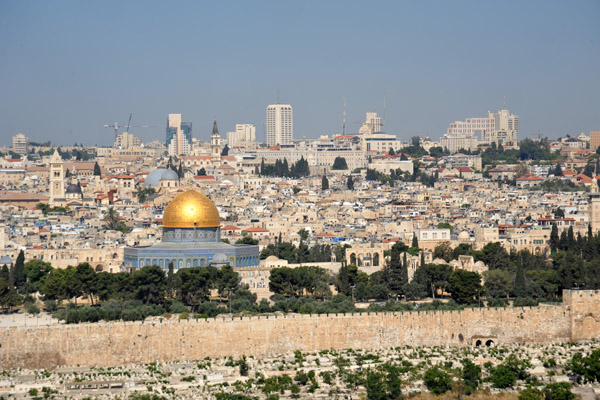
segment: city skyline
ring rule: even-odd
[[[194,137],[208,141],[215,116],[226,133],[240,123],[255,124],[257,140],[264,141],[265,107],[278,101],[295,107],[294,140],[342,132],[343,97],[347,104],[347,133],[358,132],[366,112],[375,109],[383,117],[385,88],[387,95],[384,131],[406,141],[415,134],[439,139],[452,122],[481,117],[505,107],[520,117],[520,140],[538,131],[551,138],[598,130],[599,51],[600,28],[595,23],[600,4],[593,1],[572,4],[557,2],[510,2],[500,9],[494,4],[424,2],[417,4],[379,2],[367,9],[357,2],[270,4],[234,3],[232,7],[216,4],[175,3],[175,7],[155,2],[86,4],[66,1],[49,4],[0,2],[0,47],[9,60],[0,74],[2,129],[0,143],[10,145],[12,137],[21,131],[35,142],[50,140],[59,145],[85,144],[112,145],[114,133],[103,125],[126,121],[129,113],[133,113],[132,123],[154,126],[131,131],[143,140],[164,139],[164,115],[179,112],[196,126]],[[176,19],[180,22],[171,30],[155,29],[162,19]]]

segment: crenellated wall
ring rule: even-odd
[[[210,357],[253,355],[257,357],[273,356],[298,350],[313,351],[328,349],[360,348],[372,350],[399,346],[472,345],[477,338],[484,338],[498,344],[527,342],[550,342],[591,339],[600,336],[600,291],[565,291],[563,305],[515,308],[488,308],[447,311],[363,313],[328,315],[310,315],[262,316],[227,319],[220,318],[204,320],[164,320],[160,322],[122,322],[36,327],[17,327],[0,329],[0,365],[4,368],[53,368],[60,365],[106,366],[199,359]]]

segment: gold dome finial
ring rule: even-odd
[[[189,190],[178,195],[169,203],[165,209],[163,217],[163,228],[214,228],[220,226],[220,218],[218,210],[212,201],[200,192],[193,190]]]

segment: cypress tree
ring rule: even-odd
[[[568,230],[567,237],[567,245],[566,249],[573,249],[575,245],[575,240],[573,228],[571,225]]]
[[[95,162],[94,167],[93,175],[96,176],[101,176],[101,170],[97,162]]]
[[[1,269],[0,270],[0,279],[5,279],[8,283],[10,279],[10,273],[8,268],[7,265],[3,265]]]
[[[425,265],[425,260],[424,251],[421,251],[421,255],[420,264],[421,267]]]
[[[412,245],[412,247],[417,248],[419,248],[418,240],[416,234],[413,234]]]
[[[347,186],[348,190],[353,190],[354,188],[354,182],[352,176],[349,176],[347,182]]]
[[[13,275],[14,282],[14,286],[18,288],[24,284],[26,279],[25,274],[24,268],[25,258],[23,250],[20,250],[19,254],[13,267],[14,270]]]
[[[558,250],[559,242],[559,238],[558,229],[556,224],[552,224],[552,228],[550,236],[550,242],[551,252],[555,252]]]
[[[404,287],[407,283],[408,285],[408,269],[407,256],[407,252],[405,251],[403,255],[403,259],[401,273],[401,287]]]
[[[322,181],[322,190],[328,190],[329,188],[329,183],[328,178],[324,175],[323,174]]]
[[[515,297],[525,297],[527,291],[524,273],[524,269],[523,262],[520,256],[517,263],[517,267],[514,285],[514,293]]]

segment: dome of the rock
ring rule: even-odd
[[[220,226],[220,218],[218,210],[212,201],[200,192],[194,190],[190,190],[176,196],[166,207],[163,216],[163,228],[215,228]]]

